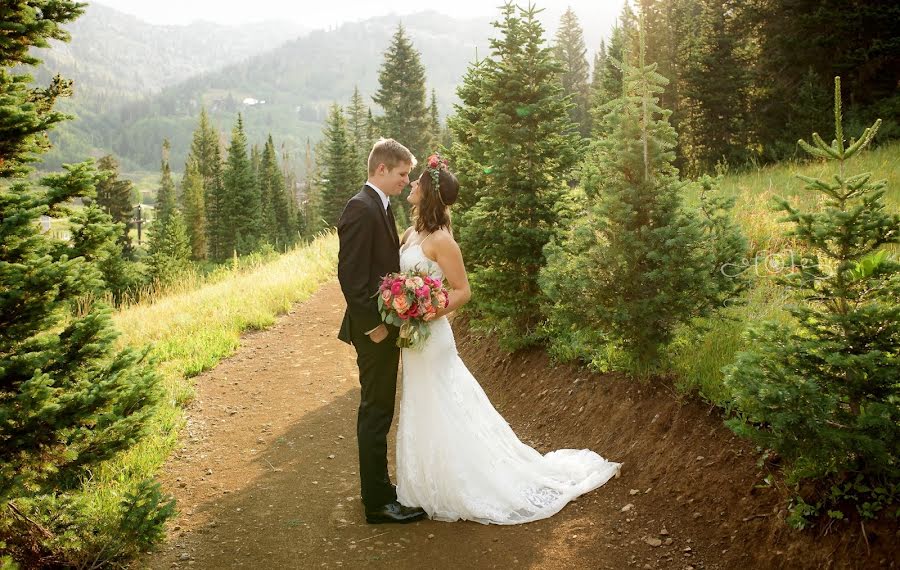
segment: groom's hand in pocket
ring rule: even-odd
[[[388,331],[384,323],[377,328],[372,331],[368,334],[369,338],[375,343],[380,343],[388,337]]]

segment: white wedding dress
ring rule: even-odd
[[[519,524],[549,517],[561,510],[569,501],[604,484],[619,472],[620,464],[608,461],[593,451],[565,449],[543,455],[520,441],[508,424],[495,409],[476,380],[459,357],[450,323],[445,316],[430,323],[430,335],[422,349],[402,349],[403,388],[397,436],[397,493],[400,504],[422,507],[432,519],[445,521],[468,520],[486,524]],[[424,255],[421,245],[415,244],[401,249],[401,271],[423,268],[436,277],[444,278],[440,267]]]

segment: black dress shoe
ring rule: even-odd
[[[424,510],[418,507],[408,507],[401,505],[398,501],[394,501],[379,508],[371,510],[366,510],[365,514],[367,523],[373,524],[386,523],[411,523],[425,518],[427,514]]]

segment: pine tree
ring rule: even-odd
[[[195,260],[205,259],[207,254],[207,217],[205,209],[204,183],[199,164],[195,158],[189,156],[182,181],[182,206],[191,248],[191,258]]]
[[[306,231],[305,235],[308,239],[329,227],[323,217],[324,198],[323,185],[326,179],[324,172],[326,157],[326,148],[328,141],[323,138],[318,141],[312,149],[311,156],[311,165],[307,163],[307,181],[305,187],[304,223]]]
[[[198,126],[194,132],[188,161],[195,161],[201,180],[204,217],[203,225],[206,235],[206,255],[212,260],[221,261],[228,257],[223,245],[224,227],[220,220],[224,212],[223,195],[222,162],[218,133],[209,120],[206,110],[202,108]],[[200,224],[199,220],[188,221],[189,228]],[[192,244],[199,243],[199,239],[192,234]],[[191,214],[186,211],[187,218],[191,220]]]
[[[429,131],[430,119],[426,101],[426,85],[425,70],[418,51],[414,48],[401,23],[392,39],[391,43],[384,55],[384,61],[379,71],[379,87],[373,99],[384,111],[384,115],[378,118],[381,136],[395,139],[402,143],[419,159],[428,155],[431,134]]]
[[[97,194],[96,203],[112,218],[113,222],[123,224],[125,228],[119,238],[119,242],[125,255],[129,255],[132,248],[129,232],[133,215],[132,199],[133,183],[129,180],[119,179],[118,162],[112,155],[107,155],[98,159],[97,168],[101,173],[106,173],[107,177],[98,183],[96,189]]]
[[[455,108],[456,112],[447,119],[449,129],[453,134],[454,140],[450,148],[449,158],[461,187],[472,191],[460,192],[455,210],[461,214],[473,208],[479,199],[476,189],[485,187],[489,171],[487,166],[491,159],[488,155],[490,147],[481,130],[488,113],[490,102],[487,98],[490,94],[485,85],[487,69],[486,60],[481,60],[470,65],[457,92],[460,102]],[[454,220],[455,227],[461,231],[465,224],[465,216],[457,215]]]
[[[367,114],[367,137],[370,142],[371,140],[373,144],[379,138],[383,137],[381,129],[378,123],[373,116],[371,109],[369,107]],[[365,157],[368,158],[368,150]]]
[[[864,3],[814,0],[749,0],[735,4],[740,22],[736,27],[747,31],[755,48],[753,56],[752,131],[758,133],[764,159],[775,160],[797,154],[796,140],[810,132],[793,130],[803,128],[802,122],[793,121],[794,108],[789,105],[812,68],[816,83],[830,100],[829,84],[835,75],[842,76],[846,103],[845,115],[850,124],[869,125],[879,114],[884,120],[881,134],[895,137],[899,125],[900,91],[897,86],[900,45],[898,41],[898,7],[894,0],[868,0]]]
[[[364,181],[367,177],[367,159],[372,146],[375,141],[370,136],[369,118],[370,110],[365,105],[357,87],[355,87],[350,104],[346,109],[346,116],[348,136],[356,157],[354,161],[358,171],[358,181]]]
[[[284,199],[284,183],[277,162],[276,153],[271,135],[269,135],[260,157],[258,181],[263,209],[262,221],[263,235],[271,245],[283,245],[285,240],[284,226],[279,221],[279,211],[282,220],[287,221],[287,205]]]
[[[74,20],[83,12],[83,5],[63,0],[45,3],[14,3],[3,8],[4,33],[0,42],[0,179],[0,375],[0,541],[3,551],[0,564],[35,568],[49,560],[60,566],[75,566],[85,560],[109,561],[110,556],[129,556],[148,547],[146,535],[121,537],[135,524],[157,534],[169,514],[150,475],[135,488],[133,496],[122,498],[120,509],[98,516],[96,508],[88,508],[83,491],[97,466],[133,445],[143,436],[146,423],[159,397],[158,376],[141,351],[115,349],[117,335],[108,309],[100,303],[85,303],[102,281],[96,262],[119,230],[97,206],[89,206],[81,217],[79,233],[88,238],[77,243],[82,255],[69,257],[73,246],[40,232],[39,217],[43,214],[65,217],[75,214],[65,205],[77,197],[93,198],[99,178],[89,163],[66,166],[64,172],[32,181],[29,167],[49,145],[47,132],[66,117],[52,109],[57,98],[68,94],[68,81],[56,77],[47,88],[33,86],[31,77],[22,71],[41,62],[29,54],[34,47],[49,47],[48,39],[68,40],[62,25]],[[113,549],[105,553],[93,549],[97,536]]]
[[[682,138],[680,149],[689,172],[694,174],[712,171],[719,162],[728,165],[743,165],[753,156],[751,136],[752,128],[750,119],[751,63],[744,45],[744,31],[735,15],[739,13],[737,3],[712,0],[698,0],[699,13],[690,19],[691,30],[685,32],[681,68],[680,89],[682,116],[680,122]]]
[[[191,249],[183,213],[176,207],[175,187],[172,177],[168,157],[169,144],[167,139],[163,145],[163,157],[161,163],[161,181],[156,204],[156,217],[151,228],[148,250],[152,277],[160,283],[168,283],[188,268]]]
[[[683,14],[692,10],[692,6],[699,0],[638,0],[637,8],[645,27],[646,57],[648,62],[657,64],[657,71],[670,81],[664,92],[660,94],[660,103],[662,107],[674,111],[670,120],[678,131],[678,124],[674,120],[678,113],[679,98],[678,94],[681,77],[679,66],[682,62],[678,60],[679,48],[679,39],[687,33],[683,26]]]
[[[219,263],[228,259],[228,241],[230,233],[230,229],[224,220],[228,214],[224,182],[224,165],[221,155],[221,147],[217,144],[213,149],[213,160],[211,164],[211,172],[209,178],[204,177],[204,193],[207,218],[207,239],[210,258]]]
[[[276,210],[276,216],[284,232],[284,241],[286,247],[297,242],[299,237],[302,233],[301,221],[299,219],[300,213],[297,194],[298,180],[292,157],[288,152],[284,143],[281,144],[281,165],[280,170],[283,192],[283,198],[287,215],[283,221],[281,215]]]
[[[669,111],[660,108],[658,98],[667,80],[656,72],[656,64],[646,65],[644,45],[640,34],[637,66],[615,61],[624,70],[623,95],[606,106],[608,134],[595,145],[584,166],[597,172],[582,177],[590,202],[583,227],[579,224],[569,232],[570,245],[547,250],[551,259],[544,277],[545,289],[556,307],[563,307],[563,321],[577,315],[576,326],[603,331],[609,341],[622,347],[630,359],[629,369],[643,376],[660,366],[662,348],[671,340],[675,328],[707,313],[734,293],[738,284],[718,271],[721,263],[739,261],[744,248],[741,236],[720,210],[729,208],[727,203],[709,202],[710,216],[706,224],[682,208],[683,185],[673,164],[676,133],[668,122]],[[590,286],[586,293],[574,298],[557,294],[565,291],[569,266],[575,266]],[[568,258],[574,256],[577,260],[572,264]]]
[[[190,240],[184,216],[180,210],[174,208],[167,218],[165,223],[155,228],[151,237],[149,251],[150,255],[149,262],[153,278],[160,283],[170,283],[190,268],[189,260],[192,253]]]
[[[356,157],[347,133],[343,112],[339,105],[333,104],[324,131],[321,152],[317,152],[317,161],[320,168],[318,215],[328,227],[336,225],[346,203],[357,191],[361,184],[357,177],[357,170],[354,163]]]
[[[593,131],[596,136],[605,136],[608,128],[602,123],[607,113],[603,106],[621,96],[623,88],[623,77],[621,69],[615,65],[616,61],[621,62],[625,61],[625,55],[630,48],[634,32],[634,14],[626,2],[621,15],[612,31],[609,43],[604,46],[602,60],[600,67],[595,67],[591,89],[592,95],[591,108]]]
[[[300,193],[297,197],[297,233],[304,238],[308,238],[314,234],[315,218],[314,206],[315,202],[315,192],[316,182],[319,178],[315,159],[310,140],[307,138],[304,156],[304,168],[305,176]]]
[[[452,127],[461,141],[454,145],[455,167],[464,181],[478,180],[479,186],[465,186],[477,195],[472,206],[463,212],[463,223],[459,233],[460,244],[465,252],[474,291],[473,304],[498,330],[504,347],[512,348],[533,342],[543,300],[536,281],[538,273],[544,263],[543,248],[556,228],[555,204],[566,185],[567,177],[575,161],[578,128],[569,120],[566,96],[558,79],[560,68],[550,48],[546,47],[543,30],[533,6],[523,10],[508,3],[503,9],[501,20],[495,24],[500,37],[491,40],[492,56],[469,70],[459,94],[464,102]]]
[[[176,209],[176,188],[171,173],[169,162],[170,143],[166,138],[163,143],[162,151],[160,184],[157,194],[155,206],[155,214],[156,222],[162,225],[166,224],[172,211]]]
[[[600,46],[595,53],[593,63],[593,67],[590,88],[590,109],[592,121],[592,134],[598,130],[593,127],[594,109],[608,103],[612,98],[607,96],[603,89],[603,74],[607,64],[607,46],[605,40],[601,40]]]
[[[814,132],[814,146],[799,140],[801,147],[813,157],[837,163],[833,181],[797,176],[823,198],[814,211],[802,212],[782,198],[778,206],[785,214],[784,221],[794,225],[789,234],[804,248],[798,271],[780,281],[798,302],[788,306],[793,324],[766,323],[750,331],[748,350],[740,353],[726,374],[726,385],[732,391],[738,416],[727,423],[738,433],[749,437],[788,460],[789,482],[803,484],[814,492],[796,500],[789,522],[802,528],[807,518],[825,508],[837,519],[849,500],[865,518],[871,518],[890,501],[883,490],[900,484],[897,456],[900,449],[900,359],[900,265],[885,246],[900,244],[900,215],[887,211],[884,201],[886,181],[873,182],[871,173],[849,175],[846,164],[871,144],[881,120],[866,128],[858,140],[845,141],[842,124],[840,78],[835,78],[834,116],[835,137],[830,145]]]
[[[431,96],[431,102],[429,106],[429,131],[431,135],[428,148],[429,157],[431,152],[439,149],[441,145],[443,132],[440,117],[437,100],[436,90],[432,89]]]
[[[247,152],[247,140],[244,132],[242,116],[239,114],[232,132],[232,137],[227,152],[227,157],[223,179],[223,198],[224,214],[220,220],[224,226],[223,245],[226,251],[231,252],[236,251],[241,255],[252,252],[259,246],[261,222],[261,204],[253,173],[253,166]]]
[[[591,133],[589,72],[589,68],[586,56],[587,52],[583,37],[583,32],[577,17],[570,7],[562,16],[556,38],[554,49],[556,56],[563,68],[561,80],[565,93],[571,97],[570,118],[578,126],[582,136],[586,137]]]

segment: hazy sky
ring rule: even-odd
[[[230,25],[246,22],[277,19],[294,21],[308,29],[328,28],[347,21],[361,20],[394,12],[402,15],[432,9],[458,18],[481,17],[491,19],[498,14],[502,0],[450,0],[442,2],[420,2],[408,0],[319,0],[312,1],[270,0],[237,1],[232,0],[101,0],[100,3],[137,16],[146,21],[158,24],[186,24],[199,19]],[[535,0],[536,7],[546,9],[545,21],[557,21],[567,6],[571,6],[586,29],[586,39],[589,44],[595,41],[593,36],[608,31],[621,9],[624,0]]]

